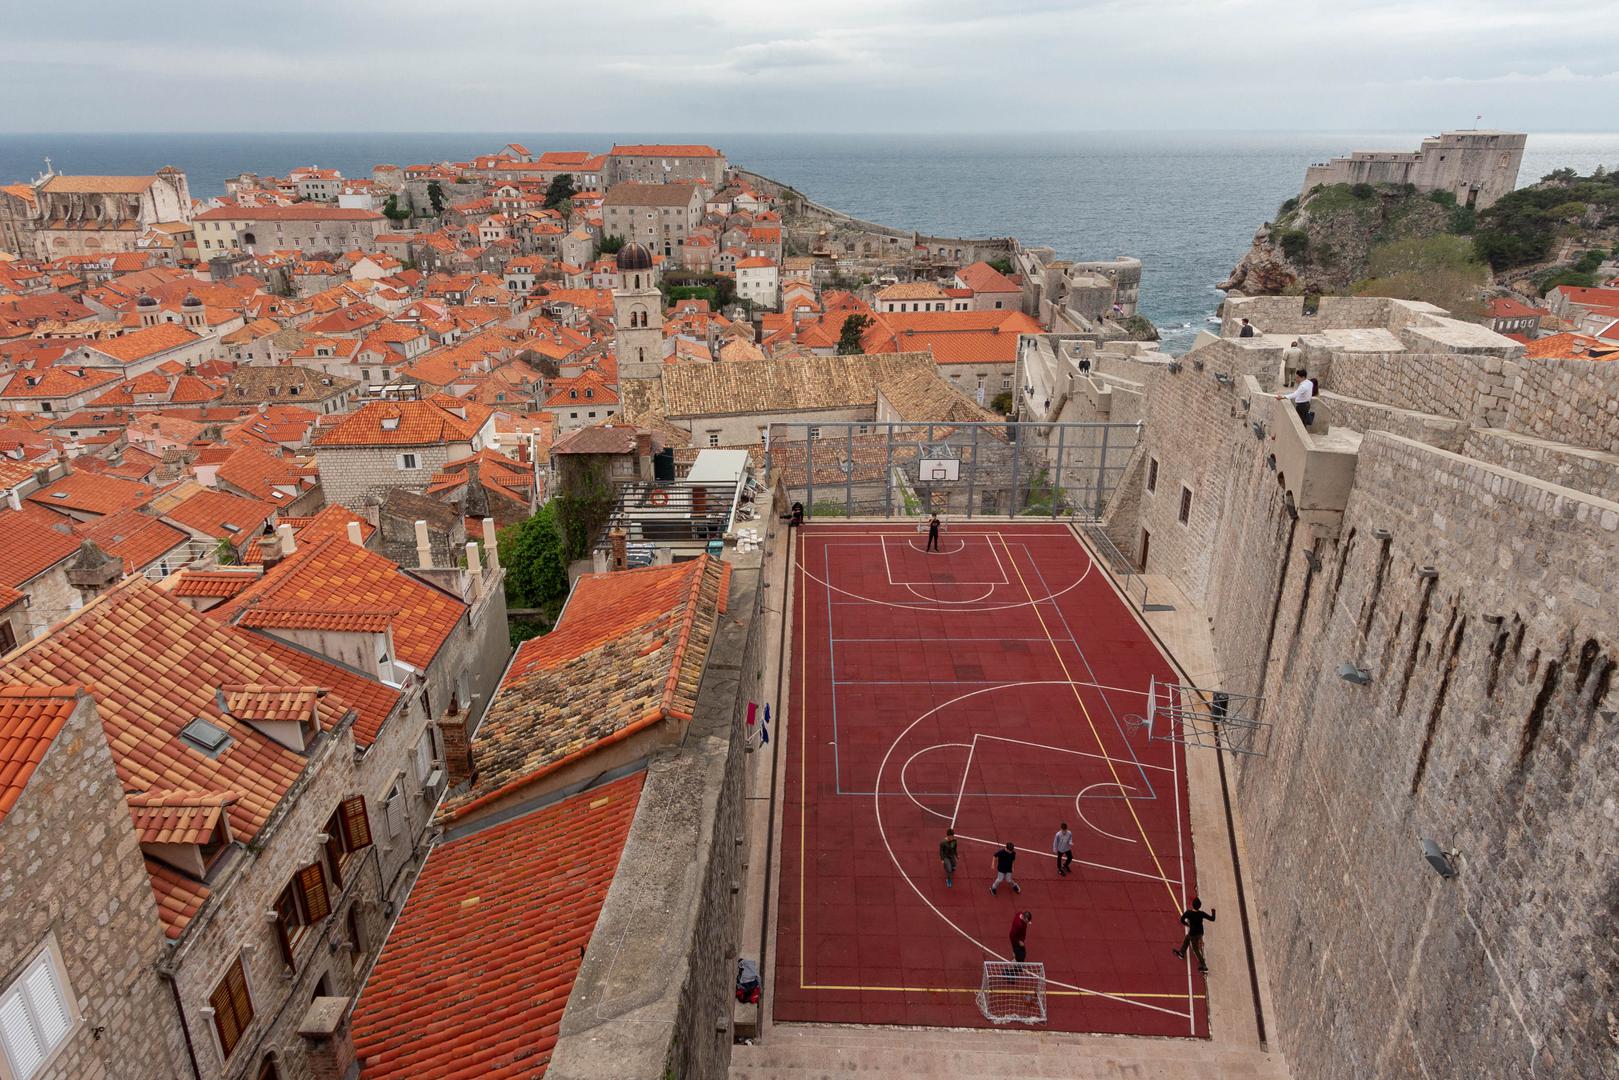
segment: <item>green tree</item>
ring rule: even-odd
[[[564,595],[568,588],[566,561],[563,556],[562,537],[558,527],[556,509],[553,503],[547,503],[528,519],[501,530],[499,540],[501,560],[505,570],[505,591],[508,605],[515,608],[540,608]]]
[[[383,215],[393,221],[404,221],[409,219],[412,215],[410,210],[398,206],[398,194],[391,194],[388,198],[382,211]]]
[[[1013,404],[1013,396],[1011,391],[1003,390],[995,395],[990,401],[990,408],[994,411],[1006,416],[1012,412]]]
[[[1004,275],[1009,275],[1014,271],[1010,258],[1002,256],[988,261],[987,265]]]
[[[603,254],[615,254],[626,245],[626,237],[608,234],[603,236],[598,245],[599,252]]]
[[[856,313],[848,316],[844,321],[841,328],[837,348],[837,354],[842,355],[860,354],[864,352],[862,338],[864,330],[872,324],[873,320],[867,315]]]
[[[564,202],[570,202],[576,193],[572,174],[563,173],[557,175],[550,183],[546,192],[544,203],[544,207],[548,209],[556,208]]]
[[[445,205],[444,193],[442,186],[438,180],[428,182],[427,193],[434,215],[442,215]]]

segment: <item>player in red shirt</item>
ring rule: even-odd
[[[1014,957],[1018,963],[1024,962],[1026,957],[1026,936],[1029,925],[1032,921],[1032,912],[1026,910],[1016,913],[1012,922],[1009,936]]]

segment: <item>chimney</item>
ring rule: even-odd
[[[600,550],[596,550],[592,552],[592,572],[595,574],[603,574],[608,571],[607,558],[607,552]]]
[[[306,1058],[310,1076],[316,1080],[342,1080],[357,1073],[358,1064],[350,1024],[352,998],[321,996],[313,999],[298,1027],[298,1033],[306,1043]]]
[[[433,566],[431,545],[426,520],[415,520],[414,526],[419,568],[427,569]]]
[[[277,526],[276,532],[280,541],[280,553],[284,558],[296,553],[297,549],[293,529],[290,524],[282,523]]]
[[[21,500],[15,487],[7,490],[7,504],[11,510],[21,510]]]
[[[357,546],[363,546],[363,536],[361,527],[359,521],[350,521],[347,525],[347,537],[349,542]]]
[[[489,570],[493,572],[500,569],[499,557],[495,523],[493,517],[485,517],[482,523],[483,544]]]
[[[447,774],[447,787],[453,789],[471,781],[476,774],[469,745],[464,713],[440,718],[438,723],[444,755],[444,761]]]
[[[637,431],[635,437],[637,461],[639,478],[644,481],[650,481],[653,477],[652,450],[652,435],[650,431]]]
[[[614,571],[621,571],[627,569],[627,540],[625,531],[619,527],[615,527],[609,531],[610,557],[610,569]]]
[[[483,571],[480,559],[477,541],[468,541],[465,546],[467,567],[472,580],[474,598],[479,598],[483,595],[484,587]]]

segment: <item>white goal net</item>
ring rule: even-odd
[[[1043,964],[999,961],[985,961],[982,984],[977,994],[977,1002],[984,1017],[995,1024],[1020,1023],[1033,1024],[1046,1022],[1046,981]]]

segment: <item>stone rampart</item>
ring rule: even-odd
[[[1619,364],[1581,360],[1520,360],[1519,375],[1503,426],[1513,431],[1610,453],[1619,453]]]
[[[1324,380],[1321,388],[1362,400],[1426,412],[1463,421],[1495,426],[1505,420],[1517,376],[1517,362],[1490,356],[1403,352],[1388,354],[1347,354],[1336,356],[1329,369],[1330,384]]]

